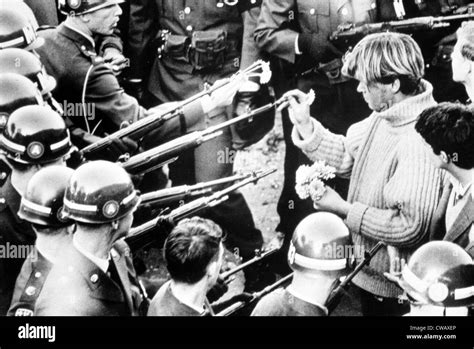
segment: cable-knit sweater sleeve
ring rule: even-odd
[[[397,150],[393,173],[384,187],[382,193],[385,209],[375,208],[358,202],[354,202],[345,221],[352,232],[377,240],[381,240],[391,245],[402,247],[416,246],[425,238],[439,198],[442,185],[442,179],[441,172],[432,165],[426,148],[417,134],[413,131],[401,139]]]
[[[325,128],[316,119],[310,118],[313,125],[313,133],[308,139],[302,139],[296,127],[293,128],[292,135],[293,143],[298,147],[313,161],[319,161],[324,160],[327,164],[336,168],[336,173],[339,177],[348,178],[351,176],[352,169],[357,152],[369,125],[370,125],[372,118],[370,117],[351,126],[348,131],[347,136],[334,134]]]

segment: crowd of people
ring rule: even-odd
[[[352,0],[341,5],[331,1],[293,0],[233,1],[77,0],[39,1],[1,0],[0,19],[0,316],[179,316],[234,315],[269,316],[334,316],[341,299],[365,316],[444,315],[472,315],[474,304],[474,110],[470,104],[474,94],[474,7],[461,1],[448,6],[441,1],[416,1]],[[233,158],[222,156],[256,143],[272,128],[276,112],[281,112],[285,144],[284,175],[278,209],[280,221],[273,239],[266,245],[243,195],[234,187],[223,183],[249,183],[269,174],[266,169],[233,179]],[[342,47],[333,34],[381,22],[441,15],[448,25],[404,33],[387,30],[365,33],[353,44]],[[298,166],[320,161],[334,169],[335,178],[325,182],[320,196],[302,200],[295,189]],[[136,256],[151,246],[161,249],[168,276],[160,281],[145,276],[146,262]],[[235,295],[227,295],[231,275],[244,270],[245,290]],[[226,249],[239,257],[244,266],[229,270],[225,262]],[[201,132],[245,116],[243,120],[209,134]],[[197,183],[198,190],[190,197],[185,194]]]

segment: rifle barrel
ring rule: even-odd
[[[367,252],[364,258],[354,269],[336,288],[330,295],[327,300],[325,305],[328,310],[328,314],[331,314],[332,312],[337,306],[341,298],[342,298],[343,292],[348,286],[351,281],[359,272],[362,268],[369,264],[371,260],[380,249],[386,245],[384,242],[380,241],[368,252]]]
[[[287,283],[293,277],[293,273],[291,273],[274,283],[266,287],[262,291],[252,293],[252,298],[247,301],[240,301],[233,304],[232,305],[216,314],[216,316],[227,316],[231,315],[237,311],[254,303],[262,298],[266,295],[277,289]]]

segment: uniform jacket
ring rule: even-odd
[[[126,94],[120,86],[117,79],[110,68],[103,63],[102,58],[97,55],[95,44],[92,40],[73,30],[63,23],[58,28],[40,31],[39,35],[45,39],[45,44],[37,50],[48,73],[57,80],[57,87],[53,92],[54,96],[64,107],[65,113],[77,127],[100,136],[105,132],[113,132],[119,129],[120,125],[124,122],[132,123],[143,116],[144,109],[140,107],[136,99]]]
[[[448,206],[449,198],[453,189],[452,185],[449,185],[444,191],[430,227],[430,240],[443,240],[455,243],[466,249],[466,250],[474,259],[474,243],[469,241],[469,234],[474,222],[474,202],[471,194],[466,194],[470,196],[468,201],[453,224],[449,231],[446,231],[446,211]]]
[[[306,67],[313,67],[319,62],[325,63],[334,58],[337,53],[329,43],[328,38],[331,33],[337,29],[340,24],[357,23],[365,23],[374,21],[376,17],[376,0],[370,0],[353,1],[339,0],[264,0],[262,6],[258,24],[255,33],[255,39],[259,47],[266,52],[292,63],[302,64]],[[295,41],[298,34],[310,34],[312,43],[317,48],[317,52],[311,57],[304,53],[300,56],[295,55]]]
[[[53,265],[49,260],[47,260],[36,248],[25,261],[16,282],[11,304],[7,316],[32,316],[35,308],[36,302],[40,294],[46,279]]]
[[[323,316],[327,316],[327,309],[323,309],[322,307],[312,304],[294,296],[285,289],[281,288],[270,293],[260,300],[257,304],[251,315],[252,316]]]
[[[13,249],[18,252],[27,253],[27,248],[32,247],[36,239],[36,236],[29,223],[20,219],[17,214],[20,205],[21,197],[11,183],[11,177],[8,177],[5,183],[0,189],[0,246],[4,247],[3,253],[14,253]],[[14,258],[6,258],[6,256],[1,256],[0,261],[0,315],[5,315],[9,307],[16,279],[21,269],[25,257],[18,255]]]
[[[120,281],[115,281],[105,273],[95,264],[76,249],[72,243],[61,260],[52,267],[36,305],[35,315],[42,316],[135,316],[139,314],[139,308],[142,302],[142,298],[129,249],[125,242],[119,240],[114,246],[111,252],[113,262],[116,268]]]
[[[202,90],[205,83],[213,84],[215,80],[231,75],[240,68],[241,56],[248,55],[255,56],[255,46],[251,40],[251,34],[244,35],[242,8],[242,4],[251,2],[241,0],[233,2],[229,1],[167,0],[131,0],[130,5],[130,16],[129,45],[131,54],[132,75],[139,77],[148,77],[148,89],[155,97],[164,102],[184,99]],[[227,45],[224,62],[221,66],[214,66],[210,69],[196,71],[184,54],[179,57],[164,53],[159,59],[155,42],[159,35],[159,30],[168,30],[178,40],[185,40],[186,37],[190,38],[198,31],[214,31],[221,30],[227,33]],[[246,37],[245,51],[241,53],[243,37]],[[255,57],[243,59],[248,63]]]

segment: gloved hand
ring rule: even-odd
[[[129,61],[117,48],[111,47],[107,47],[109,48],[106,48],[103,55],[104,63],[109,66],[115,75],[118,75],[122,73],[123,69],[129,66]]]
[[[208,291],[207,296],[208,299],[210,303],[212,303],[216,301],[222,297],[228,290],[228,287],[224,280],[220,278],[218,278],[216,284]]]

